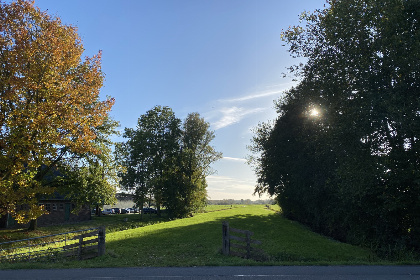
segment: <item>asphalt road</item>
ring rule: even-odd
[[[0,280],[13,280],[38,279],[42,280],[59,279],[107,280],[110,279],[127,279],[131,280],[138,279],[142,280],[167,279],[178,279],[182,280],[191,279],[221,279],[225,280],[230,279],[240,280],[257,279],[265,280],[276,279],[286,280],[291,279],[296,280],[300,279],[315,280],[334,279],[341,280],[354,279],[358,280],[365,279],[383,279],[385,280],[420,279],[420,266],[266,266],[262,267],[196,267],[182,268],[178,267],[166,268],[106,268],[84,269],[18,270],[0,270]]]

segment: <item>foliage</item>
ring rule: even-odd
[[[211,173],[210,164],[221,157],[220,153],[216,152],[209,144],[214,138],[214,133],[209,130],[209,124],[196,113],[189,114],[185,121],[182,130],[180,121],[169,107],[156,106],[140,117],[136,129],[125,129],[124,137],[128,139],[126,143],[120,143],[117,148],[118,158],[126,172],[120,172],[122,188],[133,191],[138,205],[142,206],[144,202],[153,197],[159,207],[162,203],[174,217],[183,217],[192,213],[205,205],[207,198],[206,189],[207,185],[205,177]]]
[[[207,204],[207,187],[206,176],[210,175],[214,172],[209,165],[221,158],[221,153],[215,151],[214,147],[209,144],[215,137],[213,131],[209,130],[210,125],[196,113],[191,113],[185,119],[183,125],[183,132],[181,142],[181,150],[177,157],[177,163],[176,167],[172,169],[169,180],[166,180],[165,193],[167,207],[173,211],[176,216],[182,217],[202,209]]]
[[[129,140],[124,143],[120,143],[117,149],[117,154],[122,166],[124,166],[125,172],[120,174],[121,178],[121,185],[125,190],[134,191],[136,202],[140,207],[153,196],[159,206],[162,202],[162,193],[163,175],[168,173],[175,154],[179,153],[179,144],[178,142],[181,132],[179,127],[180,121],[169,107],[156,106],[138,119],[138,124],[135,130],[127,127],[123,136]]]
[[[63,159],[73,154],[100,153],[96,146],[92,143],[96,136],[95,129],[103,123],[115,100],[99,101],[99,91],[103,82],[103,74],[101,70],[101,53],[82,61],[83,45],[74,27],[62,24],[59,18],[49,16],[46,12],[42,12],[30,2],[19,0],[10,4],[0,3],[0,10],[0,170],[0,214],[11,213],[19,223],[31,220],[41,215],[44,211],[37,203],[38,197],[54,192],[52,186],[40,184],[42,177],[54,166]],[[40,168],[45,165],[49,168]]]
[[[392,257],[388,248],[411,248],[420,249],[420,196],[419,151],[420,113],[419,91],[420,31],[418,23],[420,19],[420,2],[410,0],[400,1],[350,0],[346,1],[329,1],[329,8],[311,13],[303,13],[301,19],[307,23],[304,27],[294,26],[283,32],[282,37],[290,46],[289,50],[292,55],[307,58],[306,64],[290,68],[300,79],[298,86],[286,92],[285,97],[277,103],[279,117],[273,126],[262,124],[257,130],[250,149],[255,154],[251,161],[259,177],[256,193],[266,192],[277,197],[285,215],[301,221],[322,232],[343,240],[376,247]],[[315,108],[320,114],[313,114]]]
[[[63,162],[59,165],[60,176],[53,183],[59,187],[58,191],[63,194],[68,198],[77,206],[74,211],[79,211],[81,206],[86,205],[95,206],[99,212],[99,205],[110,204],[116,203],[116,190],[119,182],[118,173],[119,166],[117,166],[114,160],[113,152],[111,148],[114,143],[109,139],[113,135],[117,135],[120,133],[116,129],[120,124],[108,117],[103,123],[95,129],[96,137],[92,144],[101,152],[98,154],[81,154],[76,157]]]

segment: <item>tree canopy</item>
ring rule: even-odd
[[[125,171],[120,173],[121,179],[121,186],[125,189],[133,192],[137,201],[138,205],[142,206],[145,202],[153,198],[158,206],[163,205],[167,208],[171,215],[175,217],[182,217],[192,213],[204,205],[207,198],[206,189],[207,185],[205,177],[211,173],[210,164],[220,158],[220,153],[216,152],[210,143],[214,138],[214,133],[209,130],[209,124],[202,119],[198,113],[189,114],[181,129],[181,120],[177,118],[170,107],[156,106],[139,117],[136,129],[126,128],[123,137],[128,138],[126,142],[120,143],[117,147],[118,158]]]
[[[139,118],[136,129],[126,128],[123,136],[129,140],[125,143],[121,143],[117,149],[119,158],[121,165],[125,167],[125,173],[121,173],[121,184],[124,189],[134,191],[137,202],[141,205],[153,197],[159,208],[162,202],[162,181],[163,175],[167,173],[174,155],[179,152],[179,139],[181,132],[179,126],[181,121],[177,118],[171,108],[167,107],[157,106],[148,111]]]
[[[104,122],[114,102],[111,98],[100,102],[99,93],[104,77],[101,68],[101,53],[89,58],[82,60],[83,46],[75,27],[62,24],[59,18],[49,16],[46,12],[42,12],[29,1],[18,0],[9,4],[0,3],[0,184],[0,213],[10,213],[20,222],[34,219],[43,213],[43,208],[36,203],[39,196],[51,193],[54,189],[39,183],[48,168],[39,168],[43,166],[51,167],[72,153],[83,154],[87,153],[96,154],[101,152],[93,142],[97,135],[95,129]]]
[[[186,216],[203,208],[207,203],[207,186],[206,177],[215,171],[210,167],[212,163],[218,160],[222,157],[221,153],[216,151],[211,145],[211,141],[215,138],[214,132],[210,130],[210,125],[197,113],[190,113],[183,122],[182,129],[182,135],[180,139],[180,150],[178,154],[175,154],[174,160],[164,187],[165,198],[165,205],[172,211],[172,215],[180,217]]]
[[[420,248],[420,175],[419,171],[420,107],[420,86],[418,78],[420,74],[420,2],[411,0],[356,0],[336,1],[330,0],[327,8],[310,13],[303,13],[301,19],[304,26],[293,26],[282,33],[282,38],[289,46],[289,51],[293,56],[306,58],[306,63],[289,68],[297,76],[299,84],[285,93],[285,97],[277,101],[278,119],[272,124],[261,124],[257,129],[250,148],[254,155],[251,160],[258,176],[257,193],[267,192],[277,198],[285,214],[309,225],[319,231],[345,241],[371,246],[386,254],[401,248]]]

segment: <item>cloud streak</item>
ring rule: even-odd
[[[231,161],[241,162],[245,162],[248,160],[241,158],[228,157],[224,157],[221,159]]]
[[[282,94],[285,90],[293,86],[295,82],[289,82],[291,83],[286,83],[274,85],[268,87],[266,88],[271,88],[271,90],[259,91],[253,93],[245,96],[234,98],[220,99],[217,101],[225,103],[227,102],[232,103],[248,101],[252,100],[257,99],[274,96],[278,96]]]
[[[251,100],[256,99],[267,97],[275,95],[279,95],[284,91],[282,90],[274,90],[276,91],[271,91],[267,92],[257,93],[250,95],[236,98],[228,99],[220,99],[217,101],[222,102],[227,102],[231,103],[247,101]]]
[[[285,83],[266,87],[266,90],[262,91],[256,91],[245,96],[221,99],[216,100],[216,104],[213,105],[213,110],[206,113],[213,129],[218,130],[241,122],[243,119],[252,115],[264,113],[272,110],[273,100],[281,95],[286,89],[291,87],[293,83]]]
[[[222,117],[217,121],[213,123],[212,124],[212,125],[216,131],[217,130],[231,125],[239,122],[248,115],[257,113],[261,112],[265,110],[265,108],[246,109],[242,107],[238,107],[234,106],[235,107],[230,107],[228,108],[224,107],[219,110],[222,115]]]

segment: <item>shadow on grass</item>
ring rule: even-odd
[[[47,267],[120,267],[129,266],[133,267],[144,266],[209,266],[232,265],[267,265],[300,264],[369,264],[374,258],[372,254],[366,250],[331,240],[309,231],[297,223],[285,219],[275,212],[261,208],[244,207],[198,215],[191,218],[176,220],[140,228],[126,230],[118,232],[107,233],[106,242],[106,252],[105,256],[85,261],[57,263],[44,265]],[[231,227],[247,230],[254,232],[254,238],[263,242],[259,247],[267,253],[269,259],[263,263],[236,257],[222,255],[222,221],[228,221]]]
[[[370,263],[374,258],[373,254],[366,250],[356,247],[330,240],[324,237],[311,232],[298,224],[285,219],[272,211],[270,214],[264,215],[245,214],[221,215],[210,221],[206,220],[201,221],[194,217],[136,230],[132,230],[111,234],[107,240],[107,249],[109,254],[96,264],[107,264],[104,266],[191,266],[226,265],[259,265],[259,262],[228,256],[221,255],[222,241],[222,221],[228,221],[231,227],[253,231],[255,239],[262,241],[260,248],[264,250],[269,257],[265,264],[280,264],[284,262],[291,262],[302,263],[313,262],[326,263],[330,262],[347,264],[348,263]]]

